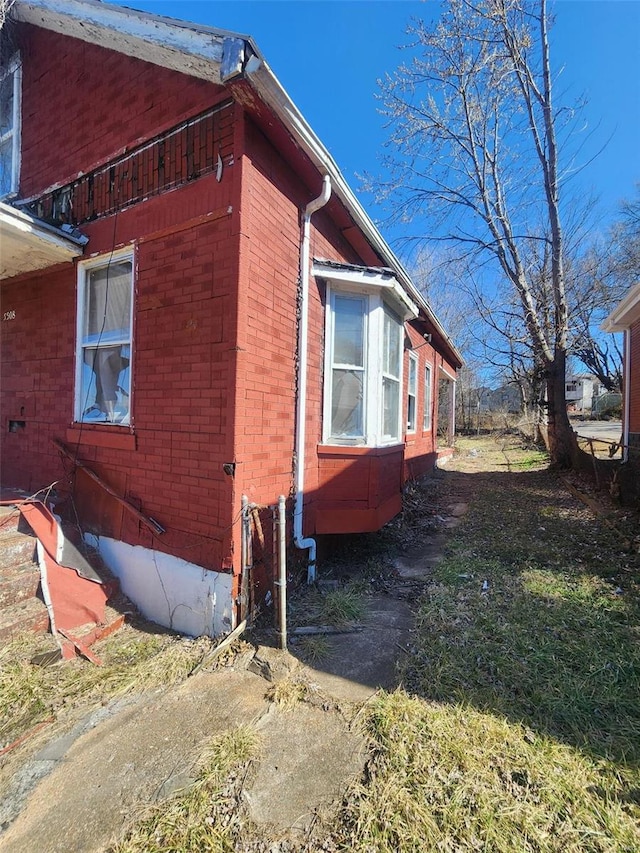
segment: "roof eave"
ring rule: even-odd
[[[333,158],[306,121],[265,61],[255,57],[245,67],[245,76],[260,97],[295,135],[300,146],[322,175],[328,174],[332,184],[332,191],[344,204],[374,250],[394,272],[412,300],[416,302],[449,350],[455,361],[463,363],[462,357],[423,296],[414,285],[408,272],[384,239],[345,180]]]
[[[612,333],[623,332],[630,328],[632,324],[640,320],[640,282],[632,287],[625,297],[601,324],[601,329],[606,332]]]
[[[225,40],[230,33],[202,28],[192,28],[172,19],[168,19],[92,0],[20,0],[11,9],[12,18],[93,44],[118,51],[124,54],[220,84]],[[114,32],[118,37],[117,48],[113,43]]]
[[[2,248],[0,259],[0,280],[44,269],[61,263],[70,262],[83,254],[83,248],[87,241],[86,236],[67,233],[12,207],[12,206],[0,201],[0,241]]]

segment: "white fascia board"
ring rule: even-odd
[[[602,323],[601,328],[603,331],[613,333],[622,332],[630,328],[633,323],[640,319],[640,283],[632,287],[625,297]]]
[[[12,18],[149,62],[219,84],[226,32],[191,27],[180,22],[92,0],[17,0],[11,11]]]
[[[404,311],[403,320],[414,319],[419,315],[419,308],[408,296],[395,277],[383,272],[376,272],[372,270],[343,270],[325,266],[321,264],[313,264],[312,271],[313,275],[335,283],[356,286],[360,288],[371,288],[387,290],[393,294],[396,302],[400,303]]]

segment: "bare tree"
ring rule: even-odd
[[[418,20],[411,27],[413,59],[380,83],[384,110],[389,119],[391,155],[385,160],[393,177],[388,183],[374,182],[380,196],[393,199],[396,220],[413,221],[418,215],[441,229],[440,233],[459,247],[461,255],[474,254],[478,278],[485,287],[494,287],[498,277],[508,281],[517,299],[520,315],[535,364],[543,370],[547,401],[549,448],[553,463],[569,468],[576,441],[566,411],[565,376],[569,329],[568,306],[565,279],[565,238],[562,221],[560,152],[574,114],[554,105],[549,39],[550,18],[545,0],[446,0],[440,22],[430,25]]]

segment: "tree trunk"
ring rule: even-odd
[[[556,349],[553,361],[547,365],[546,374],[548,425],[548,447],[551,463],[555,467],[563,469],[571,468],[577,443],[567,412],[565,395],[566,353],[560,349]]]

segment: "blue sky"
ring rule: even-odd
[[[430,19],[438,13],[438,2],[405,0],[194,0],[117,0],[118,4],[251,35],[277,77],[336,160],[353,189],[358,190],[357,173],[381,171],[379,157],[386,135],[375,97],[377,79],[397,67],[403,56],[398,46],[406,42],[405,28],[412,16]],[[586,166],[574,180],[574,188],[600,196],[599,227],[616,217],[618,201],[632,196],[640,179],[640,6],[639,0],[557,0],[555,7],[556,22],[552,36],[555,67],[563,66],[561,82],[569,100],[585,95],[589,102],[584,115],[592,133],[582,156]],[[361,197],[372,218],[379,220],[384,214],[365,196]],[[385,234],[394,243],[394,235]]]

